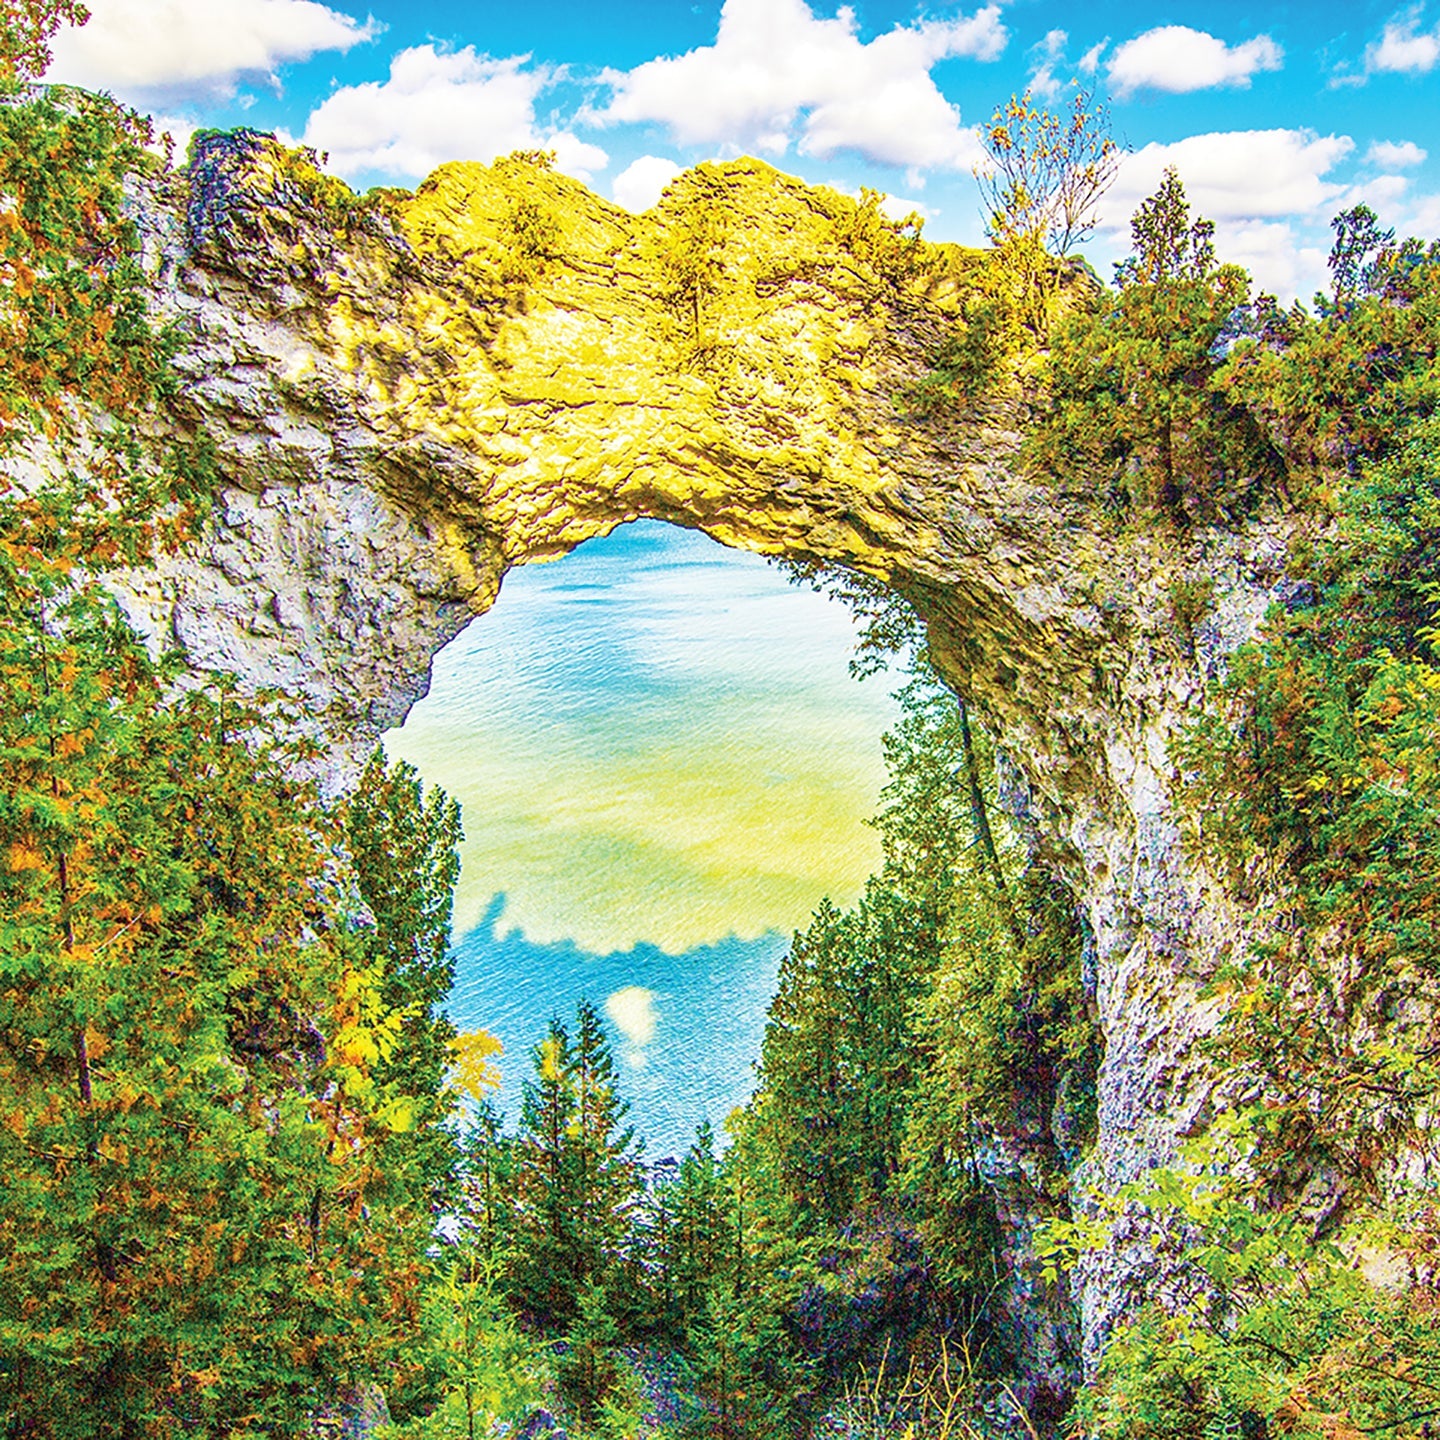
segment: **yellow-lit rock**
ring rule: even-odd
[[[204,540],[160,571],[129,577],[125,603],[136,621],[193,660],[298,694],[343,767],[425,692],[431,656],[494,598],[509,566],[554,557],[635,517],[666,519],[752,551],[842,564],[889,581],[928,619],[935,663],[976,708],[1027,777],[1010,798],[1080,898],[1094,936],[1093,997],[1105,1044],[1098,1139],[1086,1179],[1114,1187],[1165,1156],[1207,1103],[1213,1082],[1194,1042],[1214,1016],[1196,1001],[1205,973],[1242,939],[1243,913],[1181,845],[1168,742],[1226,652],[1251,633],[1280,581],[1292,520],[1277,512],[1233,531],[1120,528],[1090,488],[1027,472],[1015,462],[1020,406],[989,401],[922,421],[905,402],[975,278],[975,254],[906,240],[853,200],[747,160],[688,171],[648,213],[635,217],[533,159],[444,166],[417,190],[358,199],[299,155],[245,132],[203,138],[187,177],[157,183],[137,202],[158,307],[185,328],[183,405],[215,441],[226,486]],[[1091,1336],[1123,1303],[1124,1263],[1093,1266],[1082,1296]],[[1178,629],[1168,597],[1174,580],[1202,575],[1214,581],[1214,607],[1192,634]]]

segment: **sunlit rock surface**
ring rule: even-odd
[[[359,201],[294,154],[245,133],[202,138],[189,174],[157,183],[139,202],[158,307],[184,324],[185,404],[217,444],[226,488],[205,541],[159,573],[132,577],[126,603],[136,621],[205,666],[301,694],[337,759],[337,775],[426,690],[431,656],[492,601],[509,566],[558,555],[624,521],[653,516],[760,553],[837,562],[889,580],[927,616],[935,660],[1023,769],[1044,848],[1081,898],[1095,936],[1094,1000],[1104,1043],[1098,1144],[1070,1182],[1110,1188],[1171,1154],[1177,1136],[1204,1119],[1212,1086],[1194,1042],[1214,1018],[1197,999],[1200,982],[1240,935],[1233,907],[1181,845],[1168,743],[1224,654],[1252,631],[1280,584],[1290,524],[1281,516],[1234,531],[1121,530],[1093,491],[1021,471],[1010,412],[998,405],[922,422],[903,402],[955,312],[976,257],[958,249],[887,242],[852,201],[747,160],[687,172],[654,210],[637,217],[529,161],[446,165],[416,191]],[[1122,1249],[1092,1265],[1079,1298],[1091,1346],[1145,1267],[1143,1248]],[[1214,605],[1192,634],[1172,616],[1171,586],[1202,574],[1215,582]],[[1036,1368],[1057,1367],[1053,1326],[1036,1315]],[[1034,1277],[1016,1288],[1016,1306],[1054,1306]],[[1018,1158],[1004,1195],[1013,1214],[1029,1173]]]

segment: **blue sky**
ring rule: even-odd
[[[1168,163],[1176,164],[1198,209],[1217,220],[1223,257],[1245,262],[1267,288],[1306,295],[1322,281],[1330,215],[1362,198],[1403,231],[1440,235],[1440,0],[1406,7],[1387,0],[1318,5],[1055,3],[1045,0],[973,5],[775,0],[709,0],[691,5],[653,0],[531,0],[531,4],[426,3],[323,6],[313,0],[91,0],[91,25],[59,37],[52,77],[102,87],[163,117],[182,135],[187,126],[251,124],[328,151],[330,167],[357,185],[415,182],[444,159],[489,159],[522,145],[555,148],[562,167],[633,209],[646,208],[675,167],[751,152],[807,179],[853,190],[866,183],[922,210],[934,239],[980,240],[975,125],[1026,84],[1059,96],[1073,79],[1096,83],[1111,105],[1116,135],[1131,147],[1090,254],[1102,270],[1122,251],[1125,221]]]

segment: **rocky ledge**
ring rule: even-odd
[[[1103,1044],[1097,1141],[1069,1183],[1110,1189],[1163,1159],[1205,1117],[1213,1084],[1195,1044],[1213,1021],[1199,986],[1243,934],[1243,913],[1182,845],[1168,741],[1199,701],[1207,678],[1279,595],[1296,519],[1278,509],[1233,528],[1118,525],[1094,489],[1019,466],[1014,406],[989,401],[921,419],[905,400],[974,281],[976,254],[894,233],[867,207],[749,160],[700,167],[678,178],[651,212],[632,216],[532,157],[442,167],[417,190],[358,197],[267,137],[240,132],[200,137],[188,171],[154,180],[136,197],[157,310],[183,327],[184,418],[215,441],[224,489],[203,540],[156,571],[128,576],[123,603],[140,627],[185,651],[196,668],[222,668],[302,697],[344,783],[354,758],[426,692],[432,655],[494,600],[510,566],[551,558],[641,516],[701,529],[728,546],[850,567],[890,583],[924,615],[936,662],[1024,773],[1016,788],[1049,856],[1079,899],[1094,938],[1093,1001]],[[1033,1337],[1033,1365],[1063,1383],[1067,1306],[1025,1263],[1026,1143],[997,1151],[997,1180],[1016,1229],[1015,1316]],[[1119,1248],[1086,1274],[1077,1301],[1090,1347],[1145,1272],[1144,1247]],[[1215,588],[1203,619],[1176,618],[1175,586],[1202,577]]]

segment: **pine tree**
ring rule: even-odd
[[[516,1248],[512,1286],[518,1302],[531,1314],[545,1323],[563,1323],[573,1312],[576,1279],[573,1144],[577,1125],[573,1051],[568,1031],[557,1017],[552,1019],[547,1036],[532,1052],[533,1078],[524,1085],[519,1132],[515,1148]]]
[[[1277,475],[1277,457],[1244,406],[1211,383],[1224,361],[1224,337],[1249,298],[1249,280],[1240,267],[1216,264],[1210,221],[1192,220],[1182,184],[1172,169],[1155,195],[1143,203],[1132,222],[1133,255],[1117,267],[1118,290],[1098,296],[1093,308],[1078,310],[1059,326],[1050,348],[1051,409],[1029,444],[1036,460],[1061,470],[1106,478],[1112,503],[1149,505],[1182,524],[1192,515],[1241,504],[1255,485]]]
[[[708,1121],[702,1123],[666,1195],[672,1211],[665,1265],[673,1291],[676,1318],[683,1329],[703,1312],[708,1292],[726,1267],[729,1255],[724,1193],[721,1171],[715,1155],[713,1131]]]
[[[614,1057],[598,1011],[590,1001],[582,1000],[577,1008],[574,1079],[576,1101],[575,1188],[576,1279],[582,1282],[608,1283],[624,1251],[632,1213],[641,1191],[641,1170],[632,1127],[623,1124],[630,1105],[618,1094]]]
[[[441,1007],[453,984],[454,966],[449,954],[453,886],[458,877],[461,831],[458,805],[435,786],[425,795],[415,769],[402,763],[388,769],[379,750],[367,764],[345,811],[346,836],[359,892],[376,923],[366,935],[365,951],[377,974],[380,1002],[400,1020],[397,1034],[374,1066],[374,1078],[396,1122],[383,1167],[398,1195],[428,1196],[430,1224],[454,1202],[460,1155],[448,1122],[458,1099],[446,1082],[455,1058],[456,1031]]]

